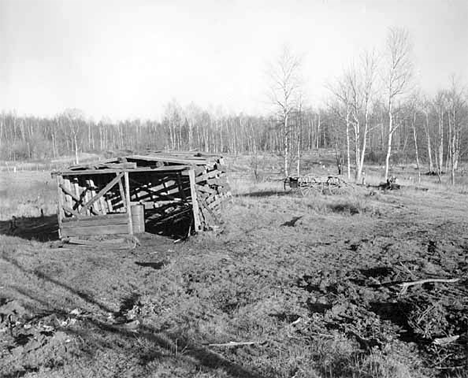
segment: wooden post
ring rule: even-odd
[[[126,189],[124,189],[124,184],[123,186],[122,182],[121,178],[118,183],[119,187],[119,190],[121,195],[122,201],[122,205],[126,213],[127,209],[127,204],[126,199],[127,195],[126,193],[127,193]],[[128,185],[126,184],[125,184],[126,187]],[[125,178],[124,179],[125,181]]]
[[[179,188],[179,192],[181,195],[182,200],[185,202],[187,202],[187,197],[186,199],[185,191],[183,187],[183,184],[181,178],[181,173],[179,172],[176,174],[178,187]]]
[[[133,236],[133,226],[131,209],[130,192],[130,188],[129,175],[128,171],[125,171],[124,175],[125,185],[125,197],[127,198],[123,198],[123,201],[126,201],[126,207],[128,218],[128,224],[129,234]]]
[[[201,229],[201,225],[199,212],[199,208],[197,194],[195,186],[196,185],[195,178],[195,174],[194,169],[190,169],[188,172],[189,176],[190,187],[192,202],[192,208],[194,220],[194,228],[196,232],[200,231]]]
[[[83,201],[82,194],[78,181],[78,177],[72,177],[74,178],[70,178],[70,180],[71,184],[74,189],[76,196],[81,200],[76,203],[76,209],[79,213],[80,211],[81,203],[79,202]],[[73,181],[73,182],[71,181],[72,179]]]
[[[70,182],[69,180],[63,177],[62,177],[60,185],[58,179],[57,182],[59,185],[59,187],[63,187],[62,191],[64,192],[64,203],[67,207],[72,208],[73,208],[73,199]],[[59,177],[58,175],[57,178]]]
[[[59,226],[58,233],[59,238],[61,239],[62,235],[61,236],[62,224],[62,220],[64,216],[63,205],[63,193],[61,187],[61,186],[63,179],[61,175],[57,175],[56,177],[58,193],[58,207],[57,211],[58,225]]]
[[[84,202],[87,203],[93,198],[93,195],[90,188],[91,187],[90,183],[88,179],[84,180]],[[93,203],[86,211],[86,215],[88,216],[92,215],[92,212],[91,211],[94,205]]]

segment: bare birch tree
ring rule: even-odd
[[[437,173],[439,177],[439,181],[441,181],[441,175],[443,170],[444,156],[444,120],[447,106],[446,91],[439,91],[436,96],[433,102],[433,106],[437,115],[437,142],[436,159]]]
[[[431,108],[430,100],[429,102],[426,98],[422,104],[422,113],[423,111],[425,117],[424,124],[424,130],[426,135],[427,151],[427,159],[429,166],[429,173],[433,173],[434,171],[434,167],[432,155],[432,144],[431,129],[429,120],[429,116]]]
[[[391,28],[388,33],[385,54],[385,69],[383,73],[383,79],[386,92],[386,96],[388,120],[387,149],[385,161],[385,180],[388,180],[389,167],[392,150],[392,142],[393,136],[399,125],[395,119],[395,115],[397,103],[409,90],[411,83],[413,70],[412,63],[410,56],[411,50],[411,46],[408,32],[404,29],[396,28]]]
[[[333,141],[335,145],[335,155],[337,163],[338,174],[342,174],[342,154],[338,147],[338,142],[340,141],[342,134],[341,126],[344,121],[345,129],[344,137],[346,153],[347,179],[351,178],[350,148],[350,119],[351,109],[350,102],[346,100],[346,91],[345,94],[344,101],[339,98],[333,100],[328,106],[331,115],[333,119],[337,118],[337,122],[332,122],[332,127]]]
[[[328,87],[339,102],[339,106],[332,106],[332,111],[337,115],[343,120],[345,125],[346,145],[347,167],[347,176],[349,180],[351,177],[350,146],[350,131],[351,125],[352,103],[352,96],[351,89],[349,85],[347,85],[348,81],[346,78],[347,74],[345,74],[343,78],[337,80],[337,82],[333,85]]]
[[[451,184],[455,186],[455,173],[457,169],[460,156],[461,144],[461,137],[463,125],[467,122],[466,101],[462,91],[456,81],[455,77],[452,77],[452,82],[450,91],[447,94],[448,141],[448,158],[450,165],[450,172]]]
[[[422,182],[421,181],[421,173],[419,153],[417,125],[417,116],[420,111],[421,107],[422,107],[420,97],[418,93],[414,93],[409,102],[408,105],[409,114],[411,127],[413,135],[413,141],[415,150],[415,154],[416,166],[418,174],[418,183]],[[429,144],[430,147],[430,141]]]
[[[293,54],[288,46],[284,46],[278,58],[274,63],[270,65],[268,74],[270,81],[269,95],[272,103],[276,110],[277,115],[281,123],[283,138],[284,170],[285,176],[289,176],[290,168],[291,129],[290,120],[291,114],[298,104],[300,98],[302,83],[301,75],[302,61],[299,57]]]
[[[81,126],[84,124],[84,112],[78,109],[68,109],[63,112],[63,114],[58,118],[58,122],[62,130],[64,130],[68,134],[75,157],[75,164],[79,164],[79,152],[82,140]]]
[[[344,119],[346,127],[348,158],[348,178],[350,178],[349,156],[350,130],[351,126],[354,136],[355,178],[356,182],[361,180],[367,144],[368,134],[370,126],[370,110],[374,99],[377,68],[377,59],[374,53],[367,52],[362,54],[359,63],[359,68],[352,66],[346,71],[341,79],[333,86],[329,87],[333,93],[339,100],[346,110]]]
[[[370,109],[374,101],[377,69],[377,58],[374,52],[365,52],[361,58],[361,77],[362,85],[361,83],[362,110],[364,122],[362,134],[362,142],[359,138],[355,139],[358,146],[360,143],[360,154],[358,163],[356,167],[356,181],[360,181],[361,179],[367,145],[368,135],[370,127]]]

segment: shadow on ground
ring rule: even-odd
[[[223,369],[227,376],[234,378],[262,378],[262,376],[228,360],[220,354],[187,340],[185,336],[176,332],[170,333],[140,322],[118,323],[108,320],[121,317],[123,310],[130,308],[138,298],[128,298],[118,312],[114,311],[99,300],[65,283],[51,277],[36,269],[29,269],[21,264],[21,262],[4,254],[0,259],[4,262],[12,265],[26,275],[33,276],[56,286],[70,295],[78,297],[90,305],[90,309],[75,309],[70,312],[61,307],[54,306],[49,298],[41,298],[33,288],[11,287],[18,293],[31,299],[33,303],[37,303],[37,309],[33,305],[21,306],[30,313],[25,317],[31,319],[27,329],[32,334],[36,323],[47,324],[47,318],[53,317],[53,324],[64,324],[72,318],[77,320],[79,326],[60,327],[50,331],[42,340],[42,345],[40,349],[30,348],[28,342],[34,342],[33,337],[26,337],[26,342],[23,346],[18,344],[19,337],[12,338],[14,345],[10,346],[20,358],[23,352],[25,361],[29,361],[32,353],[39,353],[43,357],[47,350],[47,345],[53,343],[54,335],[63,334],[76,340],[81,340],[79,351],[73,351],[74,356],[67,356],[65,351],[63,356],[59,356],[62,362],[68,359],[75,359],[81,355],[91,358],[98,358],[97,353],[111,349],[119,355],[125,355],[128,361],[122,361],[117,368],[122,369],[133,369],[136,361],[139,368],[138,376],[152,376],[151,366],[157,364],[176,359],[179,366],[186,366],[198,370]],[[33,368],[37,371],[42,370],[41,362],[36,366],[30,366],[25,362],[24,366],[20,364],[12,371],[8,372],[8,377],[22,376]],[[23,327],[15,327],[11,329],[12,334]],[[5,298],[0,304],[8,304],[9,299]],[[136,263],[144,268],[148,265]],[[97,309],[95,313],[89,310],[93,308]],[[19,324],[24,320],[18,318]],[[110,313],[110,317],[102,316]]]
[[[0,235],[16,236],[23,239],[44,242],[59,240],[58,228],[59,230],[57,215],[49,215],[51,216],[29,217],[13,217],[8,220],[0,221]],[[192,217],[185,218],[178,222],[168,221],[155,224],[147,222],[145,226],[145,232],[174,239],[188,238],[192,232]]]
[[[269,191],[261,191],[242,194],[238,194],[235,196],[240,197],[254,197],[258,198],[269,197],[275,197],[290,196],[300,192],[291,191],[279,190],[271,190]]]
[[[49,241],[58,240],[58,221],[56,215],[49,215],[51,216],[29,217],[13,217],[9,220],[4,221],[0,221],[0,234],[19,237],[20,238],[28,240],[34,240],[44,242]]]

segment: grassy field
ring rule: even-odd
[[[251,158],[229,158],[233,199],[225,206],[223,227],[215,232],[204,233],[180,243],[151,234],[140,235],[140,246],[125,242],[117,246],[111,243],[96,247],[67,245],[55,240],[53,231],[41,237],[31,232],[11,232],[9,226],[12,215],[22,221],[23,227],[37,227],[53,218],[55,203],[55,188],[48,173],[2,173],[0,236],[0,377],[296,377],[402,378],[407,377],[466,377],[468,369],[468,199],[464,183],[453,189],[431,177],[416,186],[410,169],[402,172],[401,184],[407,184],[400,191],[385,192],[358,186],[340,195],[323,195],[317,192],[306,196],[283,188],[278,161],[263,156],[254,173]],[[323,165],[305,164],[305,170],[320,176],[334,172],[334,167],[324,159]],[[368,182],[379,183],[379,172],[368,170]],[[404,288],[400,284],[424,279],[433,281]]]

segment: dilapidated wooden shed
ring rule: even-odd
[[[180,152],[172,153],[154,152],[144,154],[126,155],[100,162],[72,166],[65,170],[51,173],[57,179],[59,233],[61,238],[119,234],[132,234],[146,231],[171,236],[182,236],[219,226],[222,202],[231,195],[226,176],[226,169],[222,156],[190,152]]]

